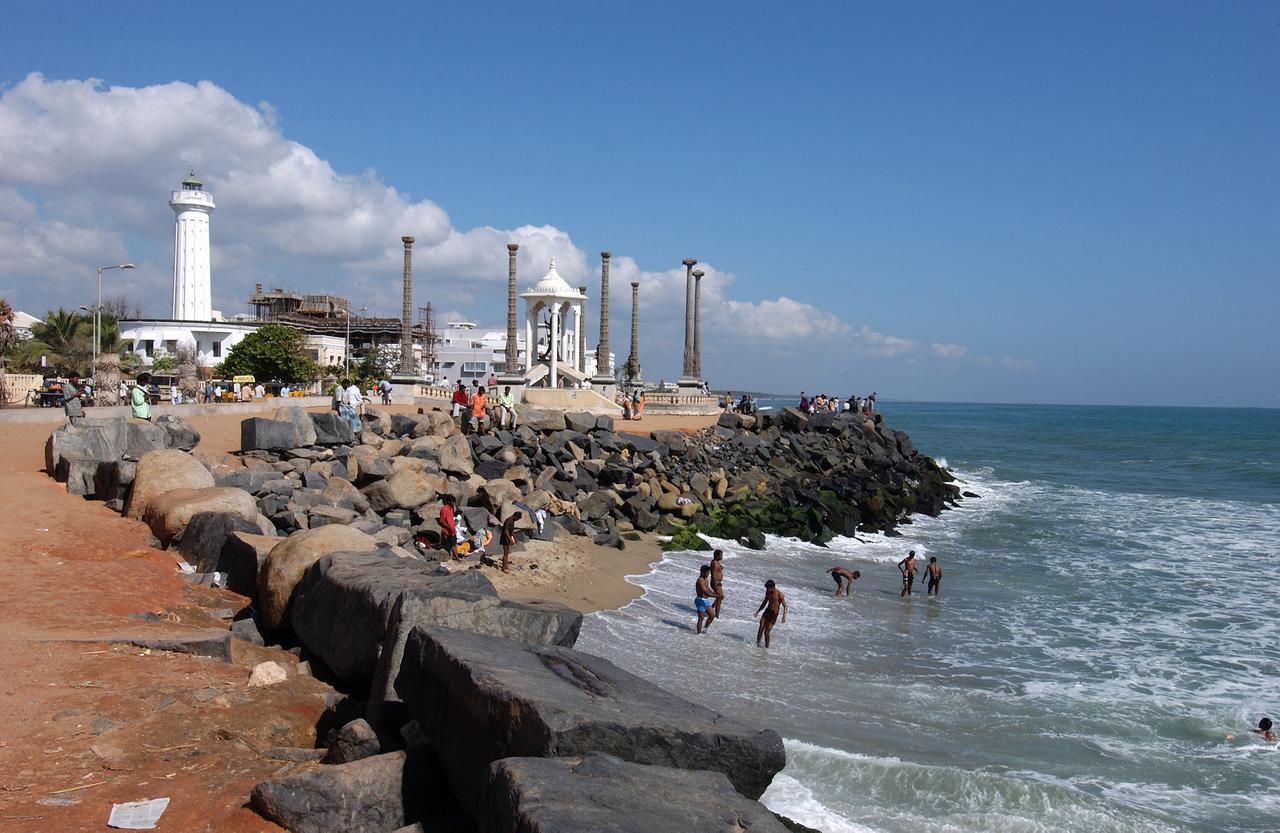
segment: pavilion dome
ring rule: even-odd
[[[544,296],[564,298],[579,298],[583,297],[576,289],[569,285],[556,269],[556,261],[552,258],[547,272],[533,287],[523,294],[525,297],[532,296]]]

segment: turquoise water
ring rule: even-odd
[[[672,553],[649,574],[632,578],[647,592],[622,610],[589,616],[579,644],[688,697],[774,728],[787,739],[789,763],[763,799],[774,809],[826,831],[1272,831],[1280,829],[1280,750],[1239,736],[1264,713],[1280,720],[1280,411],[883,403],[886,418],[982,496],[937,519],[919,518],[896,538],[838,539],[826,549],[771,537],[763,554],[718,541],[727,549],[726,616],[705,637],[693,634],[692,589],[702,554]],[[901,599],[895,563],[911,548],[938,557],[945,570],[942,597]],[[765,578],[774,578],[790,599],[791,613],[768,653],[755,648],[753,613]],[[863,572],[851,600],[835,599],[825,570],[840,562]]]

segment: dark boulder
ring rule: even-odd
[[[456,804],[443,786],[443,775],[429,749],[408,752],[398,751],[343,764],[319,765],[256,784],[251,793],[250,805],[261,815],[295,833],[389,833],[407,825],[422,821],[427,830],[442,829],[434,825],[458,816]]]
[[[478,813],[479,828],[487,833],[565,833],[569,831],[609,831],[613,833],[651,833],[655,831],[680,831],[786,833],[786,828],[761,804],[737,793],[721,772],[693,771],[630,763],[608,754],[590,753],[576,758],[505,758],[491,765]]]
[[[524,645],[508,640],[444,628],[418,628],[410,632],[395,688],[436,749],[464,809],[477,810],[489,764],[502,758],[521,756],[541,757],[606,752],[631,762],[724,772],[738,792],[757,799],[786,762],[781,739],[773,730],[761,731],[671,694],[601,658],[566,648]]]
[[[362,718],[358,718],[330,732],[326,742],[327,751],[322,761],[327,764],[343,764],[377,755],[381,751],[378,737],[367,721]]]
[[[557,603],[542,601],[521,602],[501,599],[495,595],[476,594],[457,589],[438,590],[415,588],[403,592],[396,601],[390,616],[369,699],[368,719],[376,726],[386,725],[387,721],[388,704],[400,702],[395,687],[409,634],[416,627],[445,627],[509,639],[520,643],[572,647],[576,642],[582,622],[582,614]]]
[[[285,450],[303,446],[303,436],[295,422],[286,420],[276,420],[254,417],[241,421],[241,451],[260,450]]]
[[[590,432],[596,428],[597,424],[597,416],[589,412],[577,411],[564,412],[564,419],[565,425],[568,430],[584,434]]]
[[[293,631],[300,641],[340,678],[351,680],[367,679],[373,676],[387,631],[392,609],[400,593],[419,588],[427,593],[464,592],[471,599],[485,595],[496,596],[491,583],[477,570],[451,575],[438,575],[422,560],[401,558],[376,551],[362,553],[340,552],[325,555],[307,568],[294,590],[290,616]]]
[[[169,447],[169,435],[161,426],[147,422],[128,421],[127,426],[127,442],[124,458],[135,461],[139,460],[144,454]]]
[[[354,437],[350,422],[342,418],[335,410],[326,412],[310,414],[316,436],[316,445],[330,445],[349,444],[353,441]]]
[[[187,562],[195,566],[198,572],[207,573],[221,570],[222,553],[228,538],[234,531],[250,534],[262,534],[259,526],[233,514],[224,512],[199,512],[192,516],[178,536],[178,550]]]
[[[101,419],[83,418],[76,425],[66,424],[54,429],[45,445],[45,457],[46,471],[61,482],[66,482],[65,474],[59,478],[58,472],[63,460],[71,455],[78,459],[110,462],[123,459],[128,444],[128,431],[125,419]]]
[[[155,424],[165,430],[168,436],[167,447],[187,451],[192,451],[200,441],[200,434],[187,420],[179,416],[170,414],[163,414],[156,419]]]

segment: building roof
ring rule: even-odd
[[[42,323],[42,319],[33,316],[20,310],[15,310],[13,317],[13,326],[17,329],[29,329],[35,324]]]
[[[522,297],[546,297],[577,299],[585,297],[566,282],[556,269],[555,258],[551,258],[548,272],[532,287],[524,293],[522,293]]]

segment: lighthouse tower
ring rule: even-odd
[[[199,321],[212,321],[209,219],[215,207],[213,199],[192,172],[181,184],[182,190],[172,192],[170,205],[176,215],[174,245],[172,317],[176,320]]]

